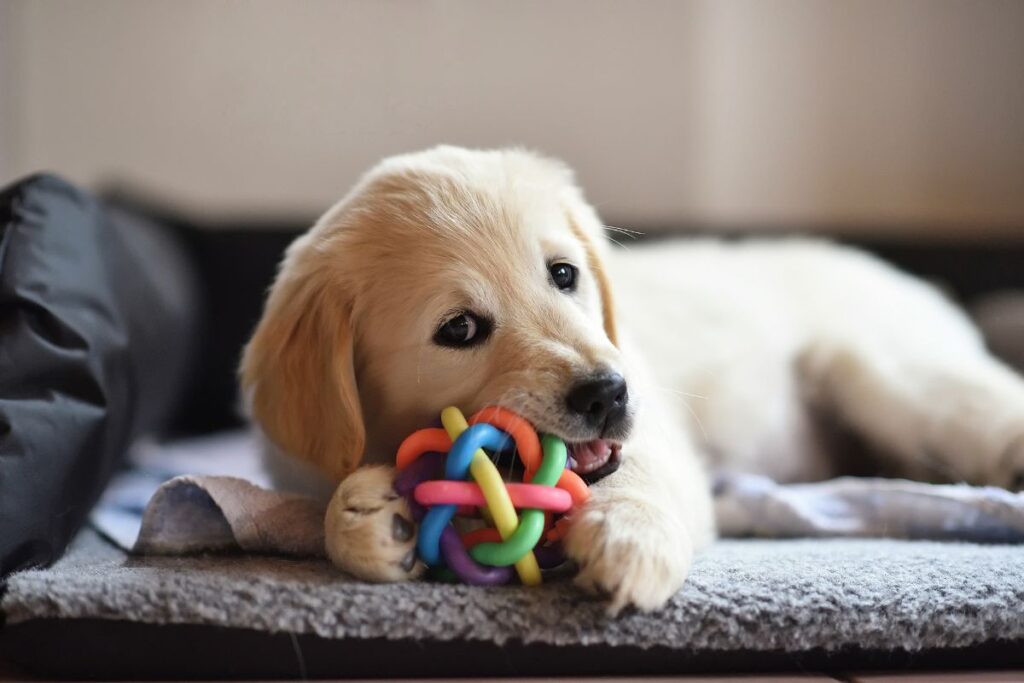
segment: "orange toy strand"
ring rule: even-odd
[[[572,498],[574,506],[577,507],[588,501],[590,494],[590,490],[580,476],[571,470],[567,469],[561,474],[556,486],[568,491]]]
[[[413,462],[423,454],[429,452],[437,452],[446,453],[452,447],[452,441],[444,428],[427,428],[416,431],[406,438],[401,444],[396,455],[396,468],[400,471]]]
[[[548,542],[556,542],[564,538],[568,529],[569,521],[568,517],[562,517],[554,523],[553,527],[546,532],[545,537]]]
[[[488,406],[475,413],[468,422],[473,425],[484,422],[512,436],[515,443],[518,455],[525,468],[524,481],[530,482],[540,465],[542,457],[540,441],[535,430],[526,420],[506,409],[496,406]]]

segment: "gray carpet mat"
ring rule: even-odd
[[[315,635],[326,638],[364,638],[508,641],[565,645],[657,646],[700,651],[839,650],[850,647],[878,650],[909,650],[966,647],[999,639],[1024,640],[1024,546],[885,540],[721,540],[697,559],[687,584],[662,611],[606,617],[601,604],[563,580],[535,588],[512,586],[492,588],[422,583],[382,585],[352,581],[324,562],[261,556],[131,557],[90,531],[84,531],[65,558],[51,568],[26,571],[12,576],[0,605],[10,625],[44,618],[124,620],[157,624],[197,624]]]

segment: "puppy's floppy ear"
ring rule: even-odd
[[[355,377],[351,298],[343,291],[344,287],[330,277],[328,270],[317,265],[320,256],[301,239],[289,251],[268,299],[263,317],[244,352],[240,371],[243,391],[253,417],[270,440],[291,455],[305,460],[338,482],[359,465],[365,445],[365,430]]]
[[[601,300],[603,325],[606,335],[613,345],[618,346],[614,301],[606,266],[605,253],[607,249],[601,223],[593,209],[580,199],[570,203],[568,218],[572,232],[584,247],[590,272],[595,276]]]
[[[606,335],[613,345],[618,346],[618,340],[614,302],[606,264],[607,260],[608,243],[603,224],[593,207],[586,201],[571,169],[562,161],[520,150],[529,164],[561,189],[561,200],[572,232],[584,247],[590,272],[595,276],[601,300],[603,325]]]
[[[602,305],[602,317],[605,333],[613,345],[618,346],[614,302],[605,264],[605,260],[595,245],[595,241],[578,226],[570,217],[573,232],[582,243],[586,253],[589,268],[596,279]]]

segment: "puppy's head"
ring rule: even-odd
[[[569,441],[577,470],[586,473],[613,468],[632,421],[627,381],[618,350],[611,297],[603,265],[605,245],[602,226],[564,165],[520,150],[478,151],[444,147],[385,160],[289,248],[257,329],[243,356],[242,383],[252,416],[276,445],[340,480],[368,455],[385,462],[406,434],[434,421],[443,407],[453,404],[468,412],[495,403],[517,411],[543,431],[556,434]]]

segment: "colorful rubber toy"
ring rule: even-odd
[[[419,430],[404,440],[397,453],[395,491],[408,499],[411,510],[420,523],[417,552],[421,560],[443,576],[445,567],[463,582],[476,585],[494,585],[509,582],[516,573],[524,585],[541,584],[541,568],[549,569],[564,561],[559,542],[565,527],[554,516],[563,515],[584,502],[590,494],[583,480],[567,467],[568,452],[562,440],[550,435],[539,437],[527,420],[501,407],[488,407],[475,414],[468,422],[458,408],[450,407],[441,412],[442,427]],[[503,451],[513,446],[525,469],[522,483],[505,482],[484,450]],[[460,535],[451,521],[456,516],[480,516],[492,525]]]

